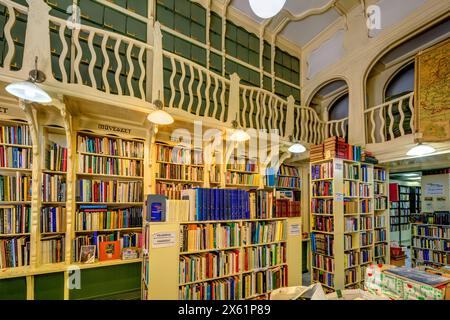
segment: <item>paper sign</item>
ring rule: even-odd
[[[297,236],[301,234],[301,227],[299,223],[295,223],[297,224],[291,224],[289,230],[289,235],[293,236]]]
[[[447,197],[437,197],[436,200],[435,211],[447,211]]]
[[[436,196],[444,195],[444,185],[439,183],[426,183],[425,186],[425,195],[429,196],[438,195]]]
[[[335,201],[343,201],[344,199],[343,193],[335,193]]]
[[[169,247],[174,246],[176,242],[176,232],[157,232],[152,234],[152,248],[156,248]]]

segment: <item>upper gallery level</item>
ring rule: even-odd
[[[288,0],[285,9],[276,17],[267,21],[254,18],[244,1],[160,0],[148,1],[126,0],[54,0],[0,0],[0,79],[3,88],[9,82],[26,79],[38,56],[38,67],[47,75],[43,87],[53,95],[85,99],[121,108],[150,113],[154,108],[154,100],[161,100],[175,118],[182,120],[202,120],[206,125],[225,129],[230,127],[235,119],[242,128],[278,130],[281,140],[288,144],[291,138],[307,145],[319,143],[329,136],[336,135],[346,137],[350,142],[371,145],[384,145],[386,141],[413,140],[414,120],[411,116],[414,108],[413,92],[409,93],[398,99],[403,107],[396,111],[401,114],[394,121],[388,120],[394,101],[368,106],[362,95],[367,84],[356,80],[350,75],[333,74],[318,66],[326,64],[331,71],[338,62],[323,54],[323,45],[328,43],[330,31],[345,23],[349,32],[365,26],[365,19],[352,18],[365,10],[364,1],[344,0],[319,1],[300,5]],[[349,112],[337,118],[329,117],[329,111],[314,106],[311,102],[323,85],[336,80],[340,76],[346,81],[349,98]],[[429,0],[417,5],[411,14],[402,17],[402,21],[425,8],[429,14],[417,28],[429,25],[436,17]],[[345,63],[352,54],[344,45],[344,55],[337,54]],[[384,39],[385,49],[389,44],[382,33],[376,41]],[[393,131],[401,132],[394,136]]]

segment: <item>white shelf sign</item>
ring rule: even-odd
[[[157,232],[152,234],[152,248],[156,248],[169,247],[174,246],[176,242],[176,232]]]
[[[299,223],[294,224],[290,225],[289,231],[289,235],[292,236],[297,236],[301,234],[301,227]]]

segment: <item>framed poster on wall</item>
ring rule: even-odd
[[[439,43],[428,49],[421,52],[416,56],[415,95],[415,116],[416,130],[421,136],[421,141],[426,142],[450,141],[450,92],[449,88],[450,70],[450,39],[447,40]]]

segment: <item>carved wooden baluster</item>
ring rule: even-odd
[[[62,44],[62,50],[59,59],[59,66],[61,71],[62,81],[64,83],[68,83],[68,77],[67,72],[65,66],[65,61],[67,57],[68,51],[68,46],[66,42],[65,35],[66,24],[61,24],[59,27],[59,37]]]
[[[132,59],[131,54],[134,44],[131,42],[129,42],[128,45],[126,53],[127,61],[129,67],[127,79],[127,84],[129,92],[130,97],[134,97],[134,90],[132,84],[132,80],[134,73],[134,64]]]
[[[96,61],[96,53],[93,46],[93,41],[95,34],[95,32],[91,31],[89,31],[88,42],[88,46],[90,51],[91,57],[91,58],[89,62],[88,71],[91,83],[92,88],[97,88],[97,84],[96,81],[94,74],[94,69]]]

